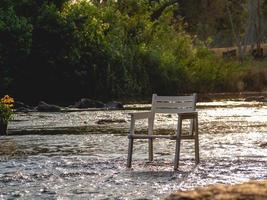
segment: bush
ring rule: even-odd
[[[106,99],[117,98],[142,97],[150,96],[154,92],[168,95],[186,92],[200,92],[235,91],[241,90],[247,86],[243,81],[248,69],[235,61],[225,61],[217,58],[203,45],[184,31],[184,27],[181,23],[174,20],[173,15],[176,7],[170,6],[157,18],[151,17],[155,10],[159,8],[159,3],[150,4],[146,1],[108,1],[104,4],[94,3],[87,1],[80,1],[76,3],[69,1],[49,1],[37,2],[32,0],[18,1],[5,1],[5,9],[0,9],[0,66],[0,77],[1,91],[11,91],[12,95],[27,101],[34,101],[43,100],[60,102],[65,101],[72,101],[82,97],[86,97]],[[23,9],[32,10],[31,15]]]

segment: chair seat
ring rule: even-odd
[[[132,135],[128,135],[128,139],[154,139],[161,138],[165,139],[176,140],[177,138],[177,136],[175,135],[155,135],[139,134],[136,134]],[[195,135],[182,135],[180,139],[195,139]]]
[[[131,138],[134,139],[154,139],[158,138],[171,139],[175,140],[176,138],[176,136],[174,135],[156,135],[140,134],[135,134],[133,135],[128,135],[128,138],[131,139]]]

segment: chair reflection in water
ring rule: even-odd
[[[127,167],[131,168],[134,139],[148,139],[149,161],[153,161],[153,139],[168,139],[176,141],[175,153],[174,162],[174,170],[177,170],[178,168],[180,156],[180,145],[182,139],[190,139],[194,140],[195,144],[195,163],[198,164],[199,162],[199,149],[198,126],[198,113],[196,110],[196,94],[189,96],[160,96],[153,94],[152,98],[152,102],[151,111],[147,112],[130,113],[131,119],[130,131],[128,135],[129,143],[128,148],[128,152]],[[153,135],[153,131],[155,115],[157,113],[177,114],[178,118],[176,134],[168,135]],[[148,134],[135,134],[135,121],[142,119],[148,119]],[[190,120],[190,126],[189,135],[182,135],[182,124],[183,120]]]

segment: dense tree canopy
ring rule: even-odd
[[[2,0],[0,4],[0,93],[8,93],[20,99],[31,102],[43,99],[57,102],[70,101],[83,97],[100,98],[104,99],[140,97],[150,96],[153,91],[162,94],[175,94],[185,92],[196,92],[231,91],[240,90],[240,84],[245,76],[247,68],[234,61],[226,61],[216,57],[207,47],[213,40],[213,45],[220,44],[233,44],[233,40],[225,41],[224,34],[231,34],[231,25],[228,19],[225,1],[219,0],[207,1],[201,0],[187,0],[173,1],[169,0],[111,1],[26,0],[22,1],[10,0]],[[229,8],[235,20],[234,24],[240,24],[245,12],[238,13],[243,2],[229,1]]]

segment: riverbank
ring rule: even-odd
[[[257,92],[250,91],[246,91],[244,92],[233,92],[215,93],[202,93],[198,94],[198,99],[200,102],[215,101],[232,100],[236,100],[259,101],[265,101],[265,100],[267,97],[267,91]]]

